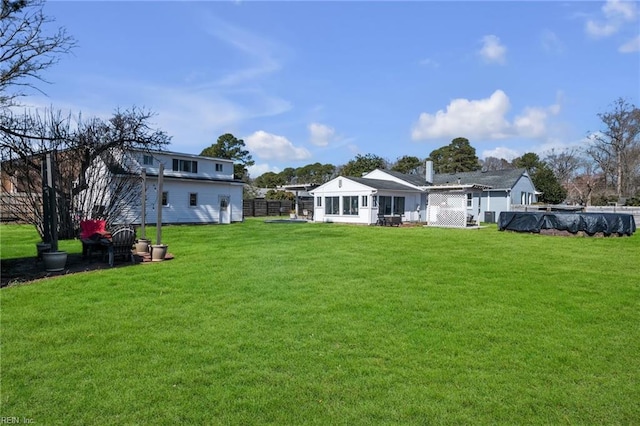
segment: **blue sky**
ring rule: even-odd
[[[44,75],[51,84],[41,86],[46,96],[36,92],[22,101],[36,107],[51,106],[78,113],[108,117],[116,108],[145,107],[155,112],[154,124],[172,136],[170,150],[198,154],[227,131],[243,139],[256,162],[250,176],[318,162],[340,165],[360,154],[372,153],[393,161],[403,155],[425,156],[459,136],[468,138],[481,158],[491,155],[510,159],[529,151],[542,154],[550,149],[583,144],[587,133],[603,128],[596,114],[607,110],[618,96],[640,106],[640,4],[636,2],[479,2],[82,2],[50,1],[44,10],[77,39],[78,47]]]

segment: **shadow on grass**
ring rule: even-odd
[[[65,275],[104,269],[113,269],[109,265],[108,260],[102,256],[93,256],[89,258],[85,258],[79,253],[69,253],[64,270],[59,272],[49,272],[45,270],[43,262],[35,257],[26,257],[10,259],[2,259],[0,271],[0,287],[20,285],[43,279]],[[134,254],[134,264],[128,258],[120,257],[115,258],[113,268],[130,267],[134,267],[142,263],[151,262],[151,257]],[[173,259],[173,254],[167,253],[165,260]]]

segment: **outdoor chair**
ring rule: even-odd
[[[474,220],[474,215],[471,214],[467,214],[466,219],[466,225],[469,226],[475,226],[477,225],[477,221]]]
[[[133,228],[129,227],[123,227],[112,232],[111,243],[109,247],[109,265],[113,267],[115,257],[120,256],[129,257],[132,263],[134,263],[133,246],[135,242],[135,232]]]
[[[82,257],[90,257],[94,249],[99,249],[104,254],[110,243],[111,234],[106,229],[106,220],[85,220],[80,222],[80,239],[82,243]]]

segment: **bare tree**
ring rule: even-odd
[[[639,158],[638,151],[640,147],[640,109],[620,98],[613,103],[611,111],[598,114],[605,127],[602,131],[591,134],[592,143],[587,152],[602,170],[604,174],[615,186],[615,193],[617,197],[634,195],[634,183],[637,179],[637,173]]]
[[[573,178],[580,167],[582,160],[578,149],[574,148],[569,148],[561,151],[557,151],[553,149],[545,155],[543,161],[553,172],[556,177],[565,188],[568,188],[569,181]]]
[[[124,210],[140,205],[139,165],[128,156],[131,151],[161,149],[169,143],[170,139],[165,133],[151,128],[148,122],[153,113],[134,108],[126,111],[116,111],[113,117],[107,121],[97,118],[86,121],[72,119],[57,112],[49,111],[45,114],[29,113],[16,117],[9,114],[0,114],[0,157],[2,161],[2,173],[10,178],[15,183],[17,196],[23,201],[12,204],[12,214],[23,221],[35,224],[42,237],[44,231],[42,205],[42,159],[44,153],[54,152],[56,162],[56,193],[60,238],[74,238],[79,220],[86,218],[104,218],[109,223],[116,221]]]
[[[75,40],[69,36],[64,28],[57,28],[52,33],[48,33],[48,26],[55,21],[43,14],[44,0],[2,0],[2,8],[0,12],[0,106],[5,107],[14,103],[15,98],[24,95],[23,89],[28,87],[38,90],[35,85],[36,81],[46,82],[41,73],[59,61],[59,55],[68,53],[75,45]],[[17,91],[10,93],[9,87],[15,87]]]
[[[574,175],[567,183],[568,199],[578,204],[589,206],[593,204],[594,197],[602,199],[606,198],[606,186],[603,172],[598,172],[599,166],[588,158],[584,157],[580,157],[579,163]]]
[[[482,170],[487,171],[493,171],[500,170],[513,169],[514,167],[509,161],[503,158],[500,158],[489,156],[483,160],[479,160],[482,166]]]

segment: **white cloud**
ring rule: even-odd
[[[601,38],[608,37],[619,32],[626,25],[636,20],[638,14],[636,3],[631,1],[609,0],[601,7],[602,15],[603,15],[601,20],[588,19],[585,25],[585,30],[588,35],[595,38]]]
[[[500,39],[494,35],[487,35],[482,38],[483,47],[478,51],[478,53],[486,63],[495,63],[502,64],[506,63],[506,56],[507,48],[500,43]]]
[[[510,161],[519,156],[521,156],[519,152],[510,148],[504,147],[497,147],[491,150],[486,150],[482,151],[481,158],[485,159],[488,157],[503,158]]]
[[[305,148],[296,147],[285,137],[268,133],[261,130],[255,132],[244,139],[250,152],[265,160],[289,161],[304,160],[311,157],[311,153]]]
[[[510,108],[509,99],[503,91],[497,90],[489,98],[480,100],[454,99],[447,107],[446,111],[440,110],[434,114],[422,113],[412,132],[412,139],[417,140],[430,139],[463,135],[472,135],[479,138],[497,139],[507,137],[505,131],[509,126],[504,116]]]
[[[611,23],[599,23],[592,20],[588,20],[586,24],[585,31],[591,36],[596,38],[607,37],[611,35],[616,33],[619,29],[618,25],[615,25]]]
[[[563,50],[563,45],[556,33],[548,29],[542,31],[540,36],[540,40],[542,47],[546,52],[553,53],[561,53]]]
[[[630,40],[626,43],[620,46],[618,50],[621,53],[630,53],[639,52],[640,50],[640,35]]]
[[[233,71],[229,73],[220,79],[217,84],[224,86],[234,86],[248,81],[252,81],[264,75],[272,73],[281,69],[281,64],[276,58],[278,51],[284,50],[283,47],[267,39],[262,35],[255,34],[237,26],[232,25],[217,18],[212,16],[207,16],[206,32],[220,40],[232,46],[244,55],[249,60],[250,65],[244,68]]]
[[[527,107],[523,114],[516,116],[513,123],[513,129],[515,134],[522,137],[535,138],[543,136],[546,132],[546,121],[548,114],[548,109]]]
[[[173,137],[172,144],[176,150],[181,150],[185,152],[199,151],[215,142],[217,136],[234,128],[246,121],[254,118],[278,115],[290,109],[290,105],[287,101],[269,96],[261,92],[251,93],[247,100],[239,100],[214,90],[201,88],[181,88],[149,87],[138,92],[140,97],[146,104],[154,105],[154,111],[158,114],[154,118],[160,128]]]
[[[510,137],[536,138],[545,136],[547,128],[546,123],[549,116],[558,114],[560,110],[559,100],[556,104],[546,107],[528,107],[511,122],[506,117],[510,107],[510,100],[502,90],[497,90],[488,98],[477,100],[455,99],[447,106],[446,111],[440,110],[434,114],[422,113],[412,131],[412,140],[436,139],[462,136],[473,139],[502,139]]]
[[[308,127],[310,134],[310,142],[314,145],[323,147],[328,145],[335,137],[335,129],[325,125],[318,123],[311,123]]]
[[[260,176],[265,173],[269,172],[273,172],[277,173],[281,171],[278,167],[271,166],[267,163],[263,163],[261,164],[255,164],[252,166],[247,167],[250,176],[253,178]]]
[[[637,15],[637,11],[635,2],[631,1],[608,0],[602,8],[604,15],[609,19],[619,19],[627,21],[633,21]]]
[[[430,58],[428,58],[421,60],[419,63],[420,65],[431,68],[437,68],[441,65],[438,62]]]

